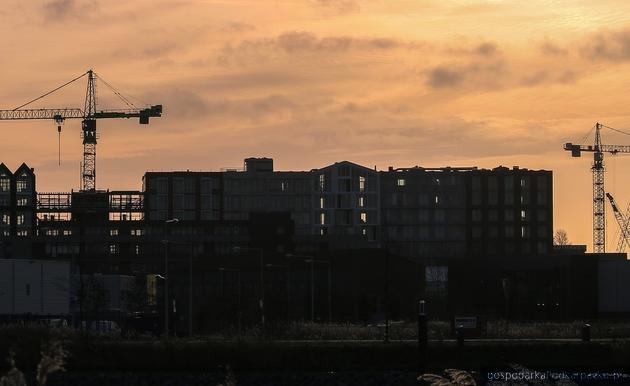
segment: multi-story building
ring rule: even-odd
[[[545,255],[551,252],[553,227],[552,210],[552,175],[550,171],[533,171],[516,167],[512,169],[501,167],[490,170],[480,170],[476,168],[413,168],[391,169],[381,173],[383,241],[385,248],[398,255],[423,259],[468,257]]]
[[[35,175],[33,170],[23,163],[13,174],[4,164],[0,164],[0,236],[16,236],[23,237],[32,235],[36,226],[36,216],[35,205],[36,201],[35,180]]]
[[[85,255],[125,259],[151,258],[161,252],[166,220],[176,218],[180,222],[169,231],[196,244],[196,254],[209,257],[225,254],[250,238],[250,222],[252,214],[285,214],[296,251],[306,251],[321,248],[335,249],[344,247],[383,248],[394,254],[423,261],[448,258],[545,255],[551,252],[553,226],[552,219],[552,172],[500,167],[490,170],[471,168],[401,168],[378,171],[345,161],[309,171],[275,171],[270,158],[247,158],[243,169],[217,172],[148,172],[143,176],[143,191],[110,191],[55,193],[35,193],[34,171],[23,164],[14,174],[0,164],[0,228],[5,257],[19,257],[14,246],[26,243],[31,245],[33,257],[56,257]]]

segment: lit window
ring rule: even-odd
[[[398,179],[397,182],[397,186],[405,186],[406,182],[405,179]]]
[[[17,187],[17,192],[23,192],[27,191],[28,187],[28,181],[23,179],[19,179],[21,180],[17,180],[17,184],[16,189]]]
[[[17,205],[20,206],[27,206],[28,204],[28,199],[26,198],[21,198],[17,199]]]
[[[359,179],[359,191],[361,192],[365,192],[366,180],[364,176],[360,176]]]
[[[325,201],[324,197],[320,197],[320,209],[324,209],[325,205]]]
[[[360,198],[359,196],[359,207],[365,207],[365,198],[361,196]]]
[[[325,228],[320,228],[320,235],[322,235],[322,236],[327,234],[327,229]]]
[[[320,175],[319,176],[319,190],[321,191],[325,191],[325,176],[326,175],[322,174]]]
[[[10,180],[7,178],[0,178],[0,191],[4,191],[5,192],[10,191]]]
[[[527,211],[525,210],[521,210],[520,215],[521,213],[521,221],[524,221],[528,219],[527,216]]]
[[[281,182],[281,190],[283,191],[287,191],[288,189],[288,182]]]
[[[110,236],[117,236],[118,234],[118,229],[110,229]]]
[[[28,230],[18,230],[17,232],[17,236],[22,236],[20,237],[28,236],[29,233]]]
[[[320,213],[320,223],[321,225],[325,225],[326,223],[326,217],[324,212]]]
[[[367,235],[367,229],[366,228],[362,228],[362,233],[363,235]]]
[[[361,212],[360,215],[360,219],[362,223],[367,223],[367,213],[365,212]]]
[[[435,204],[439,204],[440,203],[440,199],[438,195],[435,195],[434,200]]]
[[[132,236],[142,236],[144,232],[143,231],[142,229],[131,229],[130,233],[131,233]]]
[[[2,224],[5,225],[10,225],[11,217],[9,214],[3,214],[2,217]]]
[[[110,254],[115,255],[113,254],[118,254],[118,245],[114,244],[110,244],[109,248],[110,250]]]
[[[521,237],[524,238],[528,238],[529,236],[529,230],[527,226],[521,226]]]
[[[72,235],[72,230],[68,229],[64,229],[66,230],[63,230],[63,234],[64,236],[68,236]]]
[[[137,244],[135,246],[135,255],[139,255],[140,253],[140,246],[141,245]]]
[[[24,214],[18,214],[16,217],[17,226],[18,225],[23,225],[25,221],[25,217]]]

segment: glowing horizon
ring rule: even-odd
[[[9,1],[0,11],[0,36],[4,36],[0,96],[0,109],[13,108],[92,68],[115,87],[149,104],[164,104],[164,116],[140,127],[135,120],[100,120],[97,153],[97,187],[113,189],[140,189],[142,175],[149,170],[215,170],[240,164],[249,156],[270,156],[279,170],[308,170],[345,159],[369,167],[449,166],[514,167],[554,171],[554,227],[566,229],[571,242],[591,245],[591,193],[590,154],[576,160],[561,148],[566,141],[578,143],[597,121],[619,129],[630,129],[630,119],[624,109],[630,81],[623,76],[630,66],[630,3],[617,0],[592,1],[374,0],[211,0],[107,2],[100,0],[44,0],[40,2]],[[1,121],[5,137],[0,146],[0,161],[14,171],[23,161],[36,170],[38,191],[68,191],[79,187],[79,165],[82,155],[79,121],[66,121],[62,136],[62,166],[57,166],[57,127],[49,121]],[[607,189],[624,209],[630,198],[630,184],[622,177],[628,163],[623,156],[607,157]],[[82,107],[85,89],[82,82],[37,103],[35,107]],[[102,86],[98,92],[102,108],[125,107]],[[616,132],[602,132],[605,144],[630,144],[630,138]],[[608,206],[608,246],[613,246],[617,226]]]

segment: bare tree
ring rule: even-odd
[[[571,244],[568,237],[567,232],[563,229],[557,229],[554,234],[553,241],[554,245],[569,245]]]

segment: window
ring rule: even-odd
[[[63,231],[63,235],[66,236],[71,236],[72,234],[72,230],[68,229],[64,229]]]
[[[3,177],[1,178],[0,179],[0,191],[6,192],[10,191],[10,182],[9,178]]]
[[[472,221],[478,222],[482,221],[482,213],[481,209],[473,209],[472,212]]]
[[[26,296],[30,296],[31,292],[31,288],[30,284],[26,284],[25,287]]]
[[[327,228],[320,228],[320,235],[323,236],[327,234]]]
[[[140,246],[141,245],[137,244],[135,246],[135,255],[139,255],[140,253]]]
[[[131,229],[131,231],[130,232],[132,236],[142,236],[144,234],[143,229]]]
[[[360,221],[363,223],[367,223],[367,213],[365,212],[361,212],[360,215]]]
[[[521,210],[520,213],[520,217],[521,221],[524,221],[529,220],[528,213],[526,210]]]
[[[28,187],[28,181],[23,179],[19,179],[18,181],[17,179],[17,187],[16,185],[17,192],[23,192],[27,191]]]
[[[18,214],[16,217],[16,221],[17,225],[23,225],[25,221],[25,217],[24,214]]]
[[[434,200],[434,201],[436,205],[440,203],[440,199],[439,195],[435,195]]]
[[[397,186],[401,187],[406,185],[406,183],[405,179],[399,178],[397,181]]]
[[[5,214],[7,213],[3,214],[2,215],[2,225],[10,225],[11,218],[10,214]]]
[[[491,221],[498,221],[498,213],[496,209],[490,209],[488,212],[488,220]]]
[[[326,217],[325,212],[321,212],[320,215],[320,225],[325,225],[326,223]]]
[[[17,236],[24,237],[24,236],[28,236],[29,234],[28,230],[18,230],[17,232]]]
[[[118,236],[119,232],[118,234],[118,229],[110,229],[110,236]]]
[[[514,196],[512,191],[506,191],[504,197],[504,202],[506,205],[510,205],[514,203]]]
[[[521,188],[525,188],[529,185],[528,182],[528,178],[526,177],[521,177],[520,180],[520,184]]]
[[[364,192],[366,187],[366,178],[364,176],[360,176],[359,179],[359,190],[360,192]]]
[[[281,191],[286,192],[288,189],[288,182],[283,181],[282,183],[281,181]]]
[[[514,219],[514,214],[513,210],[510,209],[506,209],[504,213],[505,222],[506,221],[513,221]]]
[[[365,207],[365,197],[361,196],[358,199],[358,206],[361,207]]]
[[[119,249],[117,244],[110,244],[109,249],[111,254],[113,255],[118,254]]]
[[[321,191],[325,191],[325,176],[324,174],[320,174],[319,177],[319,190]]]
[[[529,227],[525,226],[521,226],[521,237],[524,238],[528,238],[529,236]]]
[[[324,197],[320,197],[320,209],[324,209],[325,207],[325,199]]]
[[[512,238],[510,237],[514,237],[514,228],[511,226],[507,226],[504,228],[505,232],[505,237]]]
[[[440,179],[436,177],[434,180],[435,185],[438,185],[439,187],[440,183]]]
[[[17,201],[17,205],[20,206],[27,206],[28,204],[28,198],[18,198]]]

